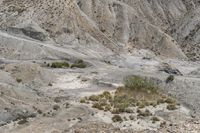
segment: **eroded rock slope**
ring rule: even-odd
[[[85,45],[89,43],[94,44],[98,43],[116,52],[123,51],[127,51],[131,52],[135,48],[142,48],[151,50],[158,55],[168,57],[185,59],[187,57],[194,60],[199,60],[199,46],[198,42],[199,38],[198,34],[199,28],[199,24],[198,20],[199,16],[198,12],[199,2],[190,0],[146,0],[148,1],[136,0],[133,1],[129,0],[58,0],[60,1],[48,0],[44,1],[40,0],[33,1],[29,0],[12,1],[6,0],[1,0],[1,14],[0,21],[1,28],[11,33],[20,33],[24,35],[40,41],[51,41],[61,44],[76,45],[78,44]]]

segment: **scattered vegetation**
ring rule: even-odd
[[[147,117],[152,115],[152,113],[147,109],[144,111],[143,111],[139,109],[137,110],[138,116],[145,117]]]
[[[4,94],[4,92],[0,92],[0,96],[3,96]]]
[[[104,110],[103,106],[99,103],[94,103],[92,107],[100,110]]]
[[[53,108],[53,110],[59,110],[60,108],[60,106],[58,105],[54,105]]]
[[[114,119],[113,117],[115,123],[117,121],[115,118],[116,116],[117,118],[119,114],[124,113],[130,113],[128,114],[134,113],[133,108],[136,108],[138,117],[148,117],[152,116],[152,113],[147,109],[146,108],[147,106],[151,106],[155,107],[161,104],[168,104],[167,109],[169,110],[173,110],[177,109],[176,106],[178,105],[175,99],[163,94],[161,90],[158,89],[160,88],[153,83],[153,82],[149,81],[146,79],[137,76],[135,77],[130,77],[125,79],[125,87],[119,87],[115,92],[111,93],[107,91],[104,92],[98,95],[92,95],[81,100],[79,101],[82,103],[91,103],[93,108],[100,109],[98,110],[108,111],[115,115]],[[156,118],[152,117],[152,121],[154,122],[158,121]],[[135,117],[131,117],[130,120],[136,119],[135,118]]]
[[[18,78],[15,80],[19,83],[23,82],[21,81],[23,80]]]
[[[51,83],[49,83],[48,86],[53,86],[53,84]]]
[[[168,78],[166,79],[166,83],[170,83],[170,82],[174,81],[175,77],[174,79],[174,75],[172,75],[168,76]]]
[[[111,63],[112,62],[108,60],[104,60],[105,63],[110,65]]]
[[[52,68],[68,68],[69,67],[69,63],[65,62],[54,62],[49,66]]]
[[[23,119],[19,121],[18,122],[19,125],[22,125],[28,123],[27,119],[23,118],[25,119]]]
[[[157,104],[164,104],[166,100],[164,98],[160,98],[157,100]]]
[[[130,120],[135,120],[135,116],[131,115],[129,117]]]
[[[122,122],[123,120],[120,115],[115,115],[112,117],[112,121],[115,122]]]
[[[86,68],[87,66],[87,64],[81,59],[76,60],[73,64],[71,64],[65,61],[61,62],[55,62],[46,64],[47,67],[56,68],[70,68],[68,67],[73,68]]]
[[[89,97],[89,100],[92,101],[99,101],[100,96],[94,95],[93,95]]]
[[[164,121],[165,122],[161,122],[160,125],[161,128],[165,127],[167,123]]]
[[[171,98],[167,98],[166,100],[165,98],[165,102],[169,104],[176,104],[176,100]]]
[[[70,106],[71,105],[67,102],[63,105],[65,105],[65,108],[69,108]]]
[[[151,120],[152,120],[152,123],[156,123],[157,122],[161,120],[158,118],[159,117],[153,116]]]
[[[87,65],[83,60],[79,59],[75,61],[76,62],[72,64],[71,67],[72,68],[86,68],[87,66]]]
[[[38,114],[42,114],[43,113],[42,110],[38,109],[37,112]]]
[[[86,103],[86,100],[84,98],[80,100],[80,103]]]
[[[167,104],[167,109],[170,110],[176,110],[177,109],[176,104],[169,104],[168,106]]]
[[[153,93],[157,91],[158,89],[158,87],[150,80],[148,80],[139,76],[131,76],[126,78],[125,79],[125,87],[132,90],[145,91],[149,93]]]
[[[19,14],[25,11],[27,9],[25,7],[21,5],[22,6],[10,6],[8,11],[11,12],[18,12]]]
[[[54,100],[55,103],[61,103],[61,101],[62,101],[60,97],[55,97]]]
[[[140,101],[142,102],[137,102],[137,103],[138,108],[142,108],[141,109],[145,107],[145,103],[147,102],[144,102]]]

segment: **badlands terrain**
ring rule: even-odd
[[[0,0],[0,133],[200,133],[200,0]]]

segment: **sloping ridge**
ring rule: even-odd
[[[80,43],[80,45],[85,45],[80,42],[87,40],[90,44],[98,43],[117,53],[124,52],[132,52],[135,48],[142,49],[148,49],[160,56],[172,58],[186,59],[185,55],[179,47],[179,44],[169,35],[164,32],[171,25],[181,18],[187,11],[185,6],[182,0],[173,1],[173,0],[166,1],[162,0],[150,1],[134,1],[102,0],[59,0],[61,1],[48,0],[44,1],[40,0],[35,1],[25,0],[17,1],[13,2],[14,6],[23,7],[24,10],[16,10],[19,8],[15,8],[11,11],[6,9],[10,6],[8,1],[3,0],[1,13],[6,14],[13,14],[1,19],[7,20],[1,22],[1,27],[5,28],[14,27],[21,28],[29,26],[31,23],[35,23],[42,29],[47,32],[48,36],[56,42],[64,44],[68,42],[68,40],[72,38]]]

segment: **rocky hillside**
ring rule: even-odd
[[[117,53],[125,51],[132,52],[135,48],[144,49],[148,49],[161,56],[185,59],[187,57],[193,60],[200,60],[199,43],[200,37],[198,33],[200,28],[199,20],[200,16],[199,11],[199,0],[127,0],[48,0],[0,0],[0,23],[1,29],[11,33],[19,33],[40,41],[50,41],[54,43],[69,45],[76,45],[78,44],[83,45],[99,43]]]
[[[200,38],[199,34],[200,30],[200,0],[0,0],[0,133],[25,133],[30,132],[37,133],[88,133],[92,132],[141,133],[150,133],[148,132],[160,133],[170,132],[179,133],[200,132],[200,93],[199,89],[200,83]]]

